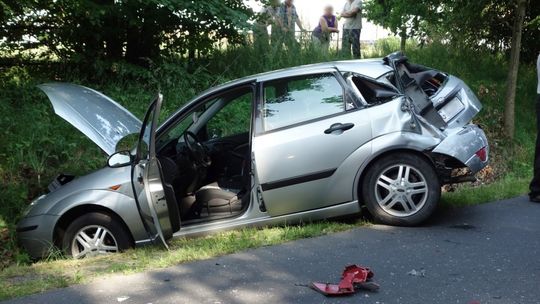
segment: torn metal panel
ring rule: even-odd
[[[476,173],[486,166],[489,160],[489,148],[487,139],[484,132],[480,127],[471,124],[463,128],[448,130],[449,134],[432,152],[450,156],[460,161],[469,168],[473,174]]]
[[[356,265],[348,265],[344,270],[341,277],[341,281],[337,284],[323,283],[314,282],[309,286],[314,290],[326,296],[341,296],[354,294],[358,289],[362,289],[371,291],[375,291],[379,289],[379,285],[371,281],[374,275],[374,274],[369,268]]]
[[[437,94],[431,97],[434,105],[438,112],[447,123],[449,128],[460,127],[470,122],[482,109],[482,105],[479,100],[469,87],[461,80],[451,75],[450,74],[446,83]]]
[[[371,109],[370,113],[372,129],[372,136],[375,138],[387,134],[395,132],[409,132],[420,133],[420,130],[417,125],[414,117],[403,104],[405,102],[403,97],[390,102],[379,106],[379,107]]]

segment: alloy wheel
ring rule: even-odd
[[[429,194],[427,181],[422,173],[411,165],[400,164],[393,165],[382,171],[377,180],[375,187],[375,194],[376,200],[380,207],[387,213],[393,216],[400,217],[405,217],[413,215],[420,211],[426,202]]]
[[[82,258],[106,254],[115,253],[119,251],[117,242],[113,234],[105,227],[97,225],[91,225],[84,227],[77,232],[71,243],[71,253],[74,258]]]

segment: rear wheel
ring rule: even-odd
[[[382,158],[375,163],[366,174],[362,187],[364,199],[367,208],[377,221],[384,224],[404,226],[410,226],[417,225],[426,220],[435,210],[441,196],[441,186],[435,170],[431,163],[424,158],[414,154],[405,153],[403,154],[393,154]]]
[[[100,213],[88,213],[74,220],[68,227],[64,236],[62,244],[64,253],[75,258],[83,258],[120,252],[132,247],[131,237],[122,224],[112,217],[106,214]]]

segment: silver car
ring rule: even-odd
[[[167,247],[167,240],[174,237],[199,235],[247,226],[262,226],[316,220],[358,214],[364,205],[378,222],[393,225],[419,225],[433,213],[441,196],[441,185],[469,181],[488,163],[488,142],[483,131],[471,121],[481,109],[481,104],[469,87],[457,78],[443,72],[410,63],[402,53],[394,53],[382,59],[335,62],[298,67],[243,78],[206,91],[180,109],[163,123],[158,125],[162,96],[157,95],[142,122],[113,100],[94,90],[73,84],[51,83],[40,86],[52,102],[55,112],[89,137],[110,157],[106,167],[82,177],[60,175],[49,187],[49,192],[33,201],[17,228],[20,242],[33,257],[42,257],[55,247],[76,258],[121,251],[129,247],[158,242]]]

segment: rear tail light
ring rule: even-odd
[[[478,158],[483,162],[487,161],[487,157],[488,155],[487,151],[487,147],[483,147],[483,148],[479,150],[475,153]]]

